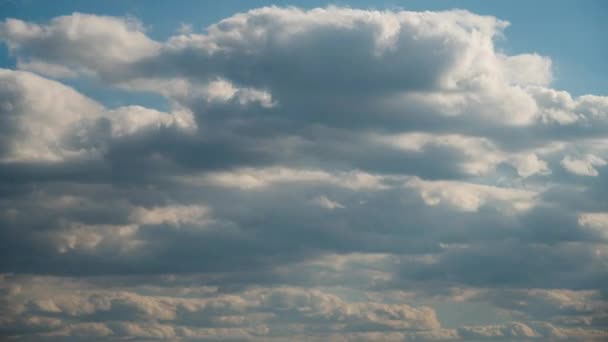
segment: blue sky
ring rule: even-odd
[[[607,3],[603,1],[346,1],[330,3],[319,1],[124,1],[0,1],[0,339],[54,341],[170,340],[175,341],[602,341],[608,339],[608,134],[608,46],[605,42]]]

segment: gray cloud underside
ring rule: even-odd
[[[75,13],[38,24],[9,18],[0,24],[0,37],[17,60],[17,70],[0,70],[0,281],[1,290],[0,335],[22,340],[149,339],[210,340],[502,340],[542,339],[601,340],[607,337],[608,227],[608,97],[591,95],[577,97],[551,88],[551,59],[534,53],[510,56],[495,49],[494,41],[509,23],[463,11],[433,12],[375,12],[333,7],[310,10],[270,7],[234,15],[200,32],[178,34],[163,42],[151,40],[137,20]],[[90,79],[125,94],[152,93],[164,97],[171,108],[163,112],[135,104],[111,109],[61,82],[69,79]],[[449,323],[449,311],[482,307],[495,320],[481,323],[472,318]]]

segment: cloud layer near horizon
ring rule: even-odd
[[[200,340],[330,340],[341,341],[589,339],[607,339],[608,235],[608,97],[595,95],[576,96],[551,88],[551,58],[535,54],[507,55],[493,45],[508,23],[495,18],[457,10],[443,12],[369,11],[335,7],[309,10],[269,7],[235,15],[198,32],[182,32],[162,42],[147,37],[143,24],[133,19],[75,13],[38,24],[10,18],[0,23],[0,38],[16,58],[16,69],[0,69],[0,304],[0,335],[22,340],[113,340],[122,338]],[[86,80],[125,95],[145,93],[164,97],[170,109],[148,108],[136,103],[114,108],[79,92],[76,80]]]

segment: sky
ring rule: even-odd
[[[508,341],[535,340],[602,341],[608,339],[608,126],[607,2],[603,1],[221,1],[4,1],[0,1],[0,339],[19,341],[154,341]]]

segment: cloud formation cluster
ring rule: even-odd
[[[138,20],[76,13],[39,23],[8,19],[0,23],[0,38],[17,60],[15,69],[0,69],[0,307],[0,335],[22,340],[113,340],[117,339],[386,341],[568,339],[607,339],[608,229],[608,97],[595,95],[574,96],[552,88],[551,58],[533,53],[509,56],[494,45],[509,23],[459,10],[440,12],[375,11],[335,7],[312,9],[266,7],[231,16],[199,32],[182,32],[162,41],[151,40]],[[116,108],[78,92],[77,80],[88,80],[129,97],[143,92],[164,98],[169,109],[149,108],[139,102]]]

